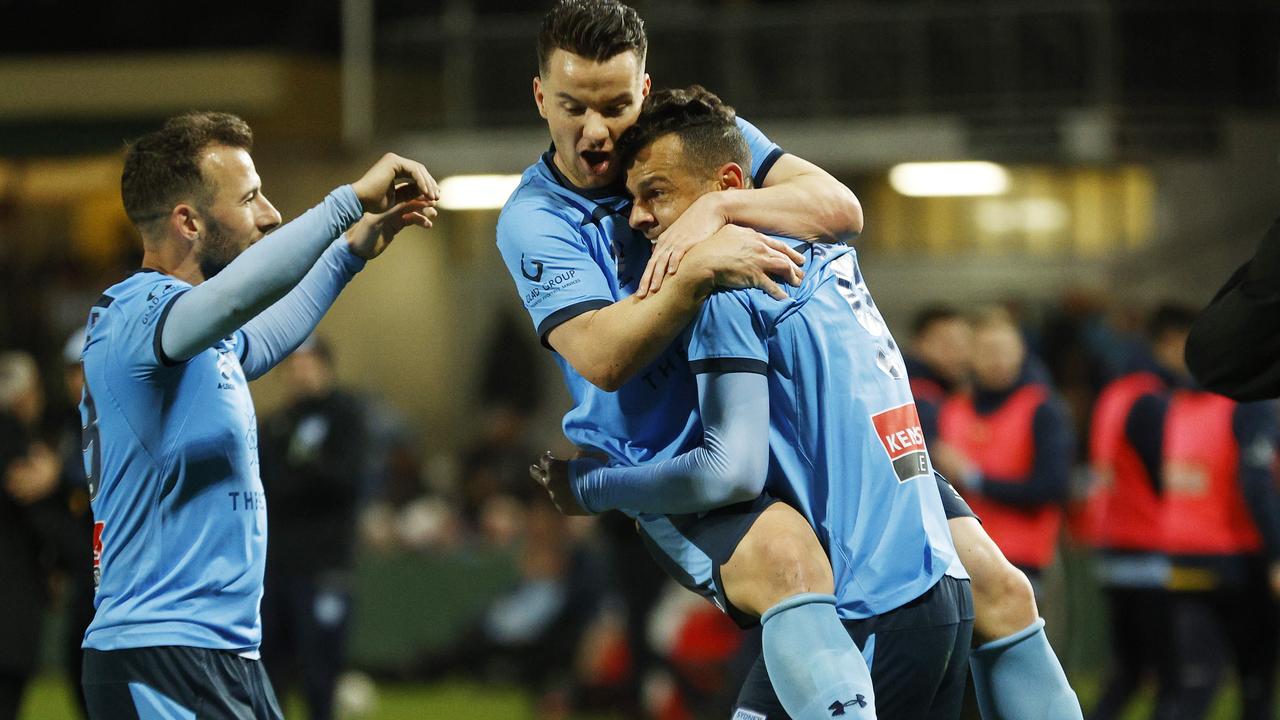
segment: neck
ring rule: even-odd
[[[178,243],[164,241],[156,243],[146,242],[142,263],[142,267],[156,270],[193,285],[200,285],[205,279],[195,256],[194,248],[190,246],[180,247]]]

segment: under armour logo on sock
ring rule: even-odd
[[[828,708],[831,712],[832,717],[841,716],[845,715],[845,708],[856,705],[861,708],[865,708],[867,704],[865,697],[861,694],[857,694],[854,700],[846,702],[834,701]]]

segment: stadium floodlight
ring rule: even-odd
[[[915,197],[1000,195],[1007,191],[1009,186],[1009,174],[1005,168],[995,163],[979,161],[943,162],[905,163],[894,166],[889,173],[890,184],[899,194]]]
[[[459,175],[447,177],[440,182],[440,197],[439,208],[447,210],[485,210],[500,209],[519,184],[521,175]]]

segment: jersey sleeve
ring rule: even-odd
[[[571,221],[549,210],[522,203],[508,208],[498,221],[497,242],[504,261],[543,344],[547,345],[547,336],[556,326],[583,313],[609,306],[615,301],[613,290],[604,271],[588,249],[578,230]]]
[[[691,369],[695,374],[745,372],[767,374],[768,357],[763,324],[752,304],[749,290],[716,291],[704,303],[698,316],[688,330],[687,351]]]
[[[773,142],[751,123],[738,116],[736,120],[738,128],[746,138],[752,159],[751,175],[754,187],[762,187],[770,169],[784,153],[780,146]]]
[[[111,348],[114,358],[131,371],[148,375],[155,371],[179,364],[166,356],[161,345],[163,330],[175,301],[192,288],[189,284],[169,276],[155,273],[146,281],[140,281],[128,292],[116,298],[112,308],[114,317],[111,329]]]

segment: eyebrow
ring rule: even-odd
[[[606,101],[603,105],[612,105],[626,101],[631,101],[632,97],[632,92],[624,92]],[[563,91],[557,92],[557,97],[562,100],[565,100],[579,104],[585,105],[589,104]]]
[[[665,175],[659,174],[652,174],[640,180],[637,184],[637,190],[642,191],[651,188],[653,185],[666,182],[669,183],[668,179]]]

